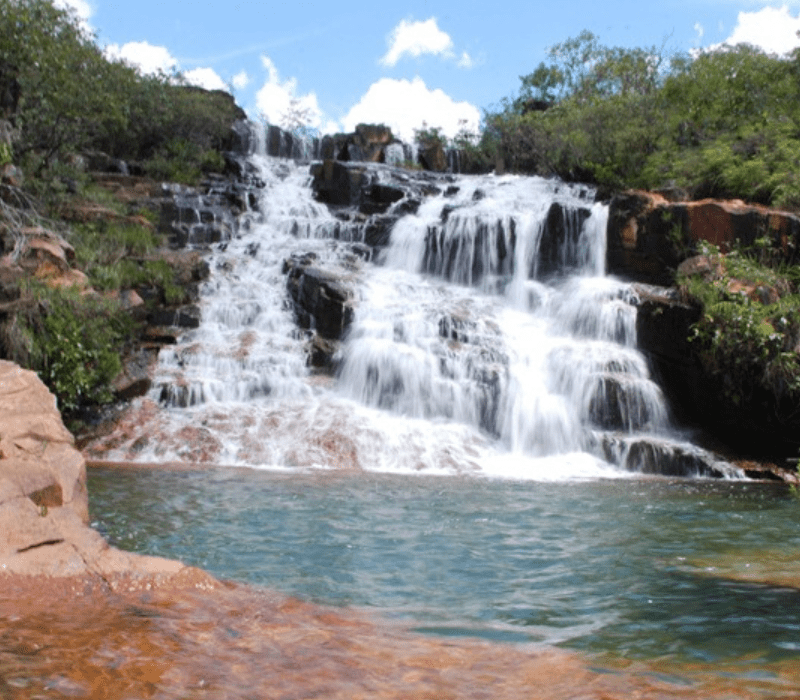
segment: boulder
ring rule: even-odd
[[[251,122],[246,119],[241,119],[236,121],[232,124],[230,140],[231,140],[230,149],[234,154],[246,156],[255,152],[256,146],[256,136],[254,128]]]
[[[172,307],[167,307],[155,308],[149,313],[147,318],[148,322],[151,326],[162,326],[188,329],[199,328],[201,320],[201,311],[198,305],[190,305],[176,308]]]
[[[52,288],[76,288],[80,290],[88,290],[90,286],[88,278],[83,272],[71,268],[71,263],[75,256],[73,247],[57,234],[42,228],[22,228],[17,231],[20,243],[17,247],[19,251],[17,263],[19,268],[27,275],[42,281]]]
[[[10,576],[78,577],[92,579],[114,590],[134,590],[147,588],[191,574],[192,585],[215,586],[216,582],[209,576],[185,566],[179,562],[128,553],[110,547],[97,532],[88,527],[89,516],[85,460],[75,448],[72,436],[63,425],[54,398],[34,373],[6,361],[0,361],[0,574],[3,584],[7,584]]]
[[[697,356],[696,349],[689,340],[693,324],[699,320],[701,310],[696,305],[688,304],[681,299],[677,289],[640,284],[635,284],[633,290],[638,300],[636,323],[638,347],[645,354],[655,377],[668,398],[677,418],[689,422],[696,422],[699,417],[695,410],[698,405],[698,395],[709,389],[703,369]]]
[[[315,163],[311,169],[313,180],[312,186],[318,200],[327,204],[337,206],[358,206],[362,200],[362,190],[368,183],[369,179],[365,168],[336,160],[327,159],[320,163]]]
[[[681,477],[706,477],[726,479],[743,477],[744,473],[739,467],[723,460],[712,453],[692,445],[654,436],[643,436],[625,437],[615,433],[599,434],[597,444],[591,446],[597,453],[609,462],[620,464],[623,468],[636,473]]]
[[[448,159],[443,144],[437,141],[432,141],[420,145],[418,152],[418,158],[420,165],[427,170],[438,172],[446,172],[448,169]]]
[[[570,269],[578,269],[582,263],[579,243],[583,224],[591,215],[589,208],[570,209],[557,202],[552,202],[541,234],[538,253],[533,259],[530,274],[532,278],[540,279],[555,275],[560,275]]]
[[[393,136],[390,128],[383,125],[357,124],[350,146],[356,156],[349,159],[377,163],[386,163],[385,147],[394,142]]]
[[[321,337],[331,340],[340,340],[353,320],[352,292],[344,274],[322,269],[309,263],[305,259],[291,258],[284,265],[284,271],[287,275],[287,288],[294,303],[297,317],[301,327],[313,327]]]
[[[112,386],[115,396],[118,400],[125,401],[147,394],[152,385],[152,378],[157,362],[157,348],[142,348],[122,358],[123,369],[113,381]]]
[[[24,239],[19,262],[22,268],[34,273],[43,264],[51,265],[63,271],[70,270],[70,262],[74,259],[75,253],[71,245],[58,235],[45,229],[37,228],[23,228],[18,232]]]
[[[318,153],[314,154],[323,159],[343,161],[381,163],[386,163],[386,147],[396,142],[389,127],[378,125],[359,124],[353,133],[345,134],[326,135],[321,139]]]

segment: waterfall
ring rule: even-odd
[[[131,435],[119,440],[112,457],[150,461],[195,461],[268,468],[334,468],[551,479],[624,476],[636,471],[696,474],[737,472],[675,435],[664,399],[636,345],[636,296],[626,283],[604,276],[606,205],[595,202],[593,189],[530,176],[449,176],[438,185],[423,182],[424,198],[394,197],[381,216],[392,223],[387,240],[369,247],[372,218],[344,210],[333,212],[313,198],[307,167],[262,154],[251,157],[265,184],[258,211],[247,212],[234,238],[214,246],[209,259],[212,275],[202,288],[202,323],[161,355],[152,393],[133,407]],[[339,344],[297,311],[287,293],[287,261],[303,261],[325,279],[340,280],[352,290],[352,324]],[[313,342],[333,347],[335,372],[325,374],[308,366]],[[392,166],[373,166],[375,182],[409,182],[413,175]]]

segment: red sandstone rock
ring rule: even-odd
[[[697,242],[706,241],[720,247],[724,253],[738,245],[751,246],[755,240],[765,237],[772,242],[774,250],[779,251],[787,262],[796,263],[800,257],[800,217],[790,213],[745,203],[740,200],[705,200],[690,202],[670,202],[660,195],[650,192],[630,191],[616,195],[612,201],[609,214],[607,267],[610,273],[651,284],[670,285],[674,282],[674,270],[686,258],[694,254]]]
[[[80,576],[99,579],[112,589],[150,587],[167,583],[174,585],[178,577],[193,577],[206,586],[216,586],[213,578],[175,561],[132,554],[110,547],[97,532],[88,527],[88,502],[85,461],[74,445],[73,437],[63,425],[54,398],[34,372],[24,370],[7,361],[0,361],[0,574],[59,577]]]

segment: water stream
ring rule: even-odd
[[[455,177],[435,182],[417,208],[408,208],[408,196],[391,207],[400,212],[387,245],[370,250],[365,245],[369,221],[343,221],[313,199],[307,166],[256,155],[252,159],[265,183],[259,211],[248,214],[238,236],[215,247],[209,258],[213,274],[202,290],[202,324],[162,353],[152,394],[134,406],[129,429],[104,456],[109,459],[163,463],[176,461],[272,468],[351,468],[376,472],[474,473],[489,476],[560,480],[581,476],[623,476],[638,472],[739,477],[738,470],[695,447],[673,429],[664,399],[635,343],[636,296],[626,283],[604,276],[607,206],[595,202],[592,189],[538,178],[510,176]],[[309,369],[309,333],[297,325],[287,293],[286,260],[311,259],[314,267],[351,288],[353,322],[337,353],[334,377],[323,376]],[[374,179],[409,178],[396,168],[374,167]]]
[[[598,658],[665,662],[668,675],[703,666],[716,679],[740,678],[782,692],[781,670],[800,658],[800,576],[781,572],[800,550],[800,509],[781,487],[747,482],[736,468],[692,445],[671,423],[669,408],[635,344],[636,295],[626,283],[604,276],[606,209],[589,189],[530,177],[456,177],[395,223],[389,241],[364,258],[365,222],[334,214],[312,197],[307,166],[253,156],[266,184],[259,212],[250,212],[237,237],[217,246],[209,256],[213,274],[202,291],[202,324],[162,354],[152,394],[134,403],[122,428],[103,446],[105,458],[122,462],[204,464],[206,470],[92,470],[89,485],[93,523],[120,547],[182,559],[220,576],[275,589],[321,603],[372,609],[431,635],[563,646]],[[285,261],[300,256],[352,288],[352,323],[337,351],[333,374],[314,372],[308,365],[310,330],[299,327],[288,294]],[[660,474],[724,476],[723,480],[663,478]],[[392,170],[375,168],[379,180]]]

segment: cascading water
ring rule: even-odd
[[[737,474],[735,470],[672,435],[665,402],[635,346],[636,298],[628,285],[603,276],[606,206],[596,203],[591,189],[530,177],[450,177],[450,186],[432,188],[411,214],[405,197],[388,210],[399,218],[372,263],[354,254],[353,242],[366,241],[369,222],[335,216],[312,197],[307,168],[256,154],[252,160],[266,183],[259,214],[250,212],[234,239],[218,245],[209,258],[212,276],[202,291],[202,324],[161,355],[153,392],[133,408],[130,433],[108,457],[146,461],[204,461],[274,468],[356,468],[379,471],[469,473],[539,479],[621,475],[634,471]],[[297,326],[287,291],[285,261],[302,255],[354,287],[353,322],[336,355],[338,367],[334,378],[313,372],[307,367],[308,333]],[[393,169],[373,168],[377,180]]]

